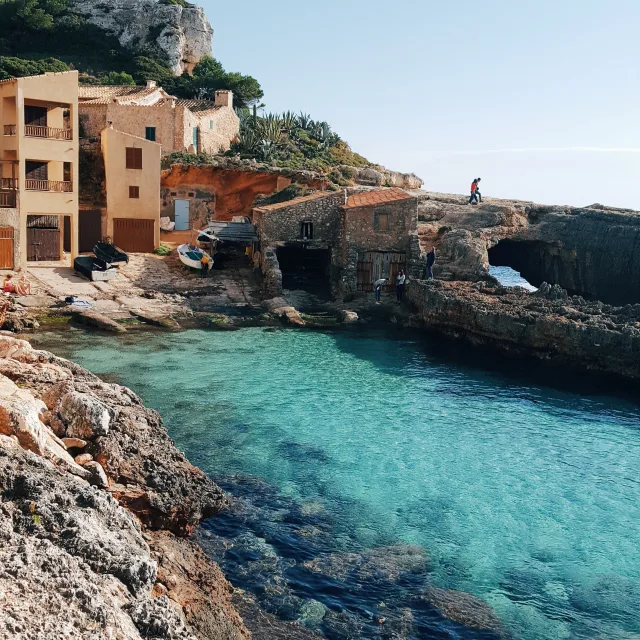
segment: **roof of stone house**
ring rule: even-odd
[[[336,192],[320,191],[306,196],[302,196],[294,199],[269,205],[255,207],[255,210],[260,211],[268,212],[290,207],[310,201],[327,197],[331,195],[335,195]]]
[[[182,99],[178,99],[176,105],[177,106],[182,106],[188,109],[195,114],[199,116],[203,116],[220,110],[224,107],[220,105],[215,105],[215,103],[211,101],[191,99],[192,100]]]
[[[127,100],[143,99],[158,91],[159,87],[154,87],[127,85],[115,85],[111,86],[103,85],[79,85],[79,100],[84,104],[103,104],[112,102],[114,99],[123,98]]]
[[[58,76],[68,74],[75,74],[79,73],[75,70],[67,70],[69,71],[53,72],[47,72],[33,75],[16,77],[11,77],[6,79],[0,80],[0,84],[6,83],[10,83],[14,82],[18,80],[30,79],[39,77]]]
[[[353,195],[348,198],[347,204],[343,206],[343,209],[352,209],[380,205],[403,200],[412,199],[415,197],[398,188],[386,188],[358,193]]]

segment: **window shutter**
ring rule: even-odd
[[[133,154],[134,149],[132,148],[126,148],[126,168],[129,169],[133,169],[134,167]]]
[[[129,189],[129,198],[135,199],[139,199],[140,195],[139,190],[139,186],[130,186]]]
[[[142,148],[138,148],[140,149],[135,149],[135,169],[139,169],[140,171],[143,167],[142,162]]]
[[[135,169],[142,170],[142,148],[126,148],[126,169]]]

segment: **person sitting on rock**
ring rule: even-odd
[[[24,273],[22,273],[15,288],[17,293],[22,296],[26,296],[31,294],[31,284],[26,277]]]
[[[472,181],[471,187],[471,195],[468,204],[477,204],[482,202],[482,198],[481,194],[479,190],[479,184],[482,178],[477,178]]]
[[[13,277],[12,274],[8,274],[4,279],[2,289],[5,294],[14,293],[16,289],[15,285],[13,281]]]
[[[435,263],[436,259],[436,251],[434,246],[431,251],[427,253],[425,268],[423,275],[423,279],[433,279],[433,267]]]

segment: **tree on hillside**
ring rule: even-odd
[[[196,65],[193,72],[193,88],[198,96],[203,99],[213,100],[216,90],[229,90],[234,92],[234,104],[239,108],[245,108],[255,104],[263,97],[264,93],[258,81],[253,77],[235,72],[226,72],[220,62],[210,56],[204,56]]]
[[[107,85],[136,85],[134,78],[130,74],[123,72],[119,72],[113,71],[100,78],[100,83]]]
[[[65,12],[68,7],[68,0],[0,0],[0,18],[3,18],[4,24],[11,24],[12,26],[26,30],[49,30],[53,28],[55,17]]]

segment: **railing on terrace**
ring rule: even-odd
[[[14,189],[14,190],[18,188],[18,178],[6,178],[2,177],[4,178],[0,178],[0,188],[3,189]]]
[[[72,140],[72,130],[63,128],[55,128],[43,126],[27,125],[25,127],[25,136],[61,140]]]
[[[15,136],[17,132],[17,126],[15,125],[4,125],[4,135],[7,136]]]
[[[26,190],[37,191],[60,192],[64,192],[69,193],[73,191],[73,186],[72,182],[60,181],[43,180],[25,179],[25,186]]]
[[[0,190],[0,208],[16,208],[16,191],[13,190],[3,191]]]

